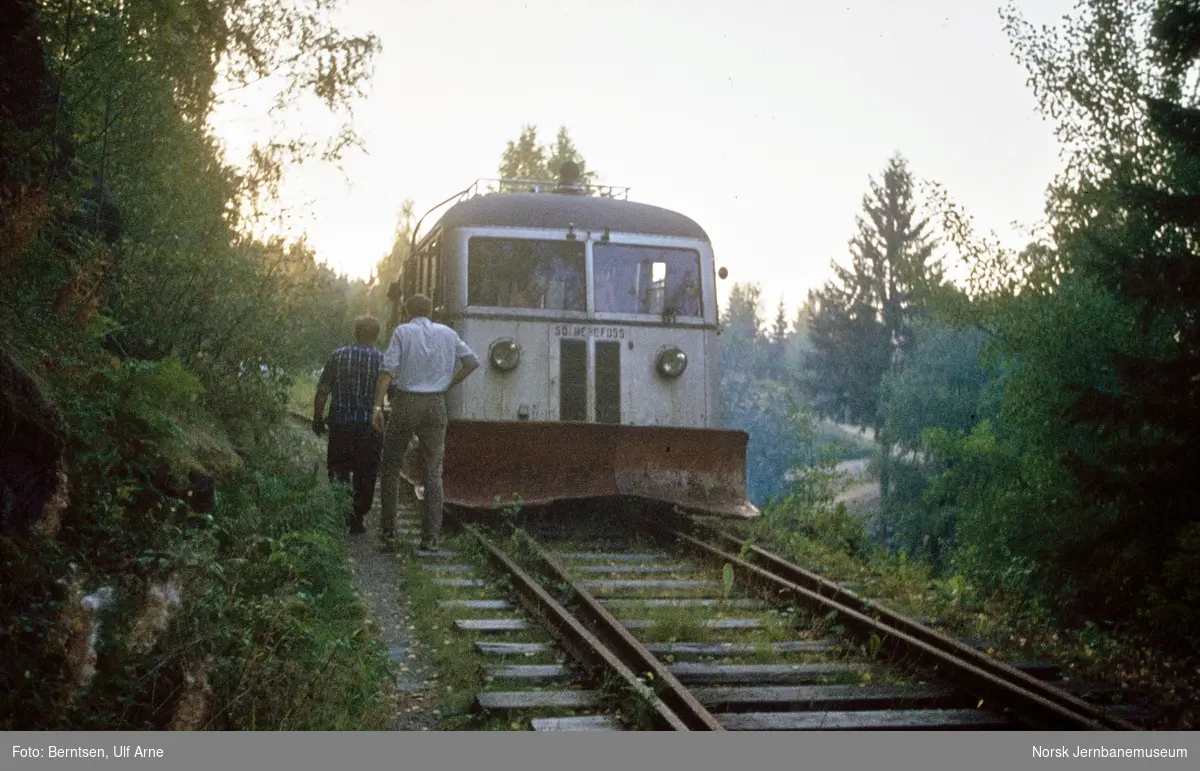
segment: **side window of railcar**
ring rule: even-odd
[[[468,246],[468,303],[473,306],[575,311],[586,311],[586,274],[585,247],[582,242],[488,237],[471,237]]]
[[[694,250],[621,244],[597,243],[593,247],[596,311],[601,312],[638,314],[662,314],[670,311],[673,315],[696,317],[701,316],[700,279],[700,257]]]

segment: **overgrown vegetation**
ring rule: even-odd
[[[386,727],[391,712],[386,662],[365,623],[344,559],[344,501],[317,478],[297,439],[281,422],[292,373],[310,372],[349,329],[349,298],[363,291],[319,263],[304,245],[257,240],[245,234],[260,220],[286,165],[322,151],[299,136],[257,149],[248,170],[237,170],[222,156],[207,126],[217,79],[234,86],[270,76],[287,106],[315,99],[339,114],[360,90],[377,42],[343,36],[329,21],[333,4],[322,0],[134,3],[65,0],[6,3],[4,14],[0,152],[0,342],[6,354],[0,436],[3,446],[0,676],[6,684],[0,726],[10,729],[341,729]],[[331,158],[353,143],[348,128],[323,149]]]
[[[862,596],[910,617],[924,619],[952,635],[990,641],[989,655],[1008,660],[1050,659],[1059,663],[1068,679],[1100,683],[1112,689],[1109,697],[1122,702],[1137,693],[1154,705],[1154,728],[1190,730],[1198,724],[1194,696],[1200,683],[1187,659],[1169,656],[1163,646],[1118,633],[1092,620],[1072,624],[1061,616],[1061,609],[1041,594],[1016,592],[965,571],[940,570],[927,560],[911,557],[906,549],[896,550],[871,537],[868,520],[850,514],[828,491],[822,496],[810,493],[781,498],[766,507],[762,519],[735,527],[750,544],[756,544],[793,560]],[[833,475],[831,464],[805,473],[800,488],[822,489]],[[837,633],[835,618],[809,618],[812,636]]]
[[[339,155],[357,142],[349,127],[320,142],[279,133],[240,169],[223,156],[208,126],[219,84],[237,89],[258,81],[276,84],[279,110],[315,102],[343,115],[366,81],[377,41],[343,36],[330,22],[333,0],[223,0],[214,3],[14,0],[0,12],[0,442],[1,603],[0,672],[9,688],[0,725],[13,728],[330,728],[382,726],[387,716],[386,672],[343,568],[339,496],[316,482],[284,415],[311,404],[311,375],[362,307],[387,316],[386,298],[373,285],[339,277],[302,244],[255,237],[289,163]],[[749,491],[767,513],[753,535],[910,613],[936,616],[960,631],[1072,656],[1077,667],[1134,682],[1166,677],[1152,659],[1171,649],[1191,654],[1200,640],[1200,526],[1193,474],[1200,440],[1200,340],[1196,240],[1200,155],[1194,5],[1171,0],[1085,0],[1061,31],[1034,30],[1009,9],[1002,17],[1045,113],[1057,123],[1069,166],[1049,189],[1046,234],[1015,253],[976,237],[967,216],[938,190],[919,203],[913,176],[897,157],[871,185],[849,259],[790,324],[782,309],[765,324],[758,287],[736,286],[721,320],[721,400],[725,425],[749,430]],[[844,422],[870,433],[882,495],[881,534],[836,506],[836,462],[867,455],[860,444],[838,440]],[[553,180],[563,159],[587,165],[564,128],[549,147],[527,126],[500,156],[501,175]],[[410,204],[400,211],[395,246],[377,268],[385,285],[407,257],[415,218]],[[939,264],[957,259],[967,271],[964,285],[946,283]],[[700,634],[665,613],[662,634]],[[443,710],[465,716],[465,681]],[[432,597],[413,576],[417,607]],[[926,222],[937,221],[942,241],[926,238]]]
[[[161,555],[159,567],[178,573],[181,605],[155,646],[146,652],[128,650],[131,617],[139,608],[137,595],[101,619],[96,676],[67,719],[72,726],[92,730],[153,730],[177,715],[173,689],[164,688],[162,672],[203,670],[211,707],[192,728],[211,730],[387,730],[392,717],[390,661],[365,620],[367,611],[356,595],[345,553],[343,495],[296,465],[296,439],[283,430],[252,454],[254,461],[228,481],[212,514],[182,529],[180,554]],[[185,674],[183,693],[189,693]]]
[[[1035,640],[1034,626],[1047,623],[1098,648],[1144,659],[1141,649],[1191,654],[1200,638],[1195,484],[1198,385],[1196,212],[1198,112],[1196,54],[1189,32],[1200,22],[1193,5],[1167,0],[1085,0],[1059,30],[1032,28],[1011,8],[1001,14],[1019,60],[1028,68],[1036,97],[1067,147],[1067,169],[1048,189],[1045,233],[1015,253],[973,232],[969,217],[936,185],[918,202],[906,167],[892,162],[864,202],[864,221],[845,267],[813,297],[790,331],[781,314],[769,332],[758,317],[758,290],[739,286],[730,301],[721,351],[728,424],[751,430],[751,493],[769,507],[772,531],[808,559],[854,578],[850,558],[877,559],[913,572],[908,602],[915,611],[953,596],[973,612],[1004,611]],[[789,417],[810,412],[872,429],[882,502],[875,531],[820,505],[823,475],[788,474],[812,448],[812,433],[789,438]],[[959,262],[962,283],[945,282],[937,264]],[[931,244],[920,236],[924,221],[938,225]],[[893,552],[875,552],[874,534]]]
[[[422,569],[419,560],[402,557],[402,589],[407,599],[410,617],[415,620],[415,632],[437,672],[436,697],[433,708],[439,727],[445,730],[474,730],[478,728],[479,714],[474,707],[475,696],[485,679],[484,659],[468,636],[461,633],[454,624],[455,619],[462,617],[462,611],[439,605],[442,601],[452,599],[457,593],[437,585],[434,575]],[[444,548],[454,551],[463,562],[480,559],[473,538],[461,534],[445,539]],[[482,598],[486,590],[478,590],[472,593]]]

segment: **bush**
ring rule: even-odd
[[[293,455],[297,441],[277,432],[273,442],[252,449],[249,464],[230,480],[211,514],[192,517],[180,525],[163,525],[162,549],[144,551],[135,561],[142,574],[105,572],[84,564],[88,586],[109,585],[116,590],[98,617],[93,678],[81,687],[62,674],[72,672],[70,644],[55,632],[62,617],[70,618],[77,600],[61,592],[27,604],[3,633],[7,639],[6,680],[18,684],[0,724],[10,729],[161,730],[174,723],[192,729],[233,730],[384,729],[390,716],[390,661],[371,631],[345,558],[344,494],[299,467]],[[33,597],[46,592],[55,574],[54,548],[16,565],[12,550],[5,549],[6,568]],[[70,697],[54,700],[54,682]],[[203,696],[189,712],[189,696]],[[147,635],[158,624],[160,635]]]

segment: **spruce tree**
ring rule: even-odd
[[[813,350],[806,359],[806,381],[815,398],[818,411],[837,420],[873,429],[885,460],[881,474],[881,489],[886,499],[889,483],[886,461],[890,453],[890,443],[883,434],[880,388],[885,374],[902,361],[903,354],[913,346],[913,322],[922,312],[926,288],[941,281],[941,271],[933,257],[933,245],[926,234],[927,220],[918,220],[913,195],[913,179],[904,159],[897,155],[888,162],[881,184],[872,180],[870,193],[863,198],[863,214],[858,217],[859,232],[851,242],[851,266],[832,265],[836,278],[808,296],[813,309],[809,330]]]
[[[781,297],[778,304],[776,316],[769,331],[768,347],[770,358],[768,365],[768,373],[771,378],[779,382],[784,382],[787,378],[787,362],[786,358],[787,348],[790,336],[790,331],[783,298]]]
[[[808,382],[821,413],[858,426],[877,428],[879,384],[896,357],[896,351],[911,348],[913,320],[921,311],[926,286],[941,281],[940,269],[932,258],[932,246],[925,232],[927,221],[916,219],[912,177],[904,160],[896,155],[885,169],[882,184],[872,181],[870,193],[863,198],[863,215],[858,218],[859,232],[851,242],[851,261],[848,267],[833,263],[835,278],[820,289],[810,293],[809,333],[813,350],[807,358]]]
[[[562,165],[569,161],[576,163],[580,171],[580,181],[586,185],[595,181],[596,173],[587,169],[587,162],[573,142],[566,127],[559,127],[553,146],[539,143],[537,126],[525,125],[517,139],[509,141],[501,157],[499,173],[502,178],[513,179],[524,179],[551,182],[558,180]]]
[[[522,126],[522,131],[517,139],[509,141],[502,156],[499,171],[500,177],[511,179],[552,180],[546,173],[547,148],[538,143],[537,128],[531,125]]]

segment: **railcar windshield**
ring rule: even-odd
[[[702,316],[700,297],[700,256],[695,250],[609,243],[596,243],[593,248],[595,291],[595,307],[598,312],[637,314],[666,314],[688,317]]]
[[[468,246],[468,303],[473,306],[574,311],[586,311],[586,271],[585,248],[583,242],[488,237],[471,237]]]

